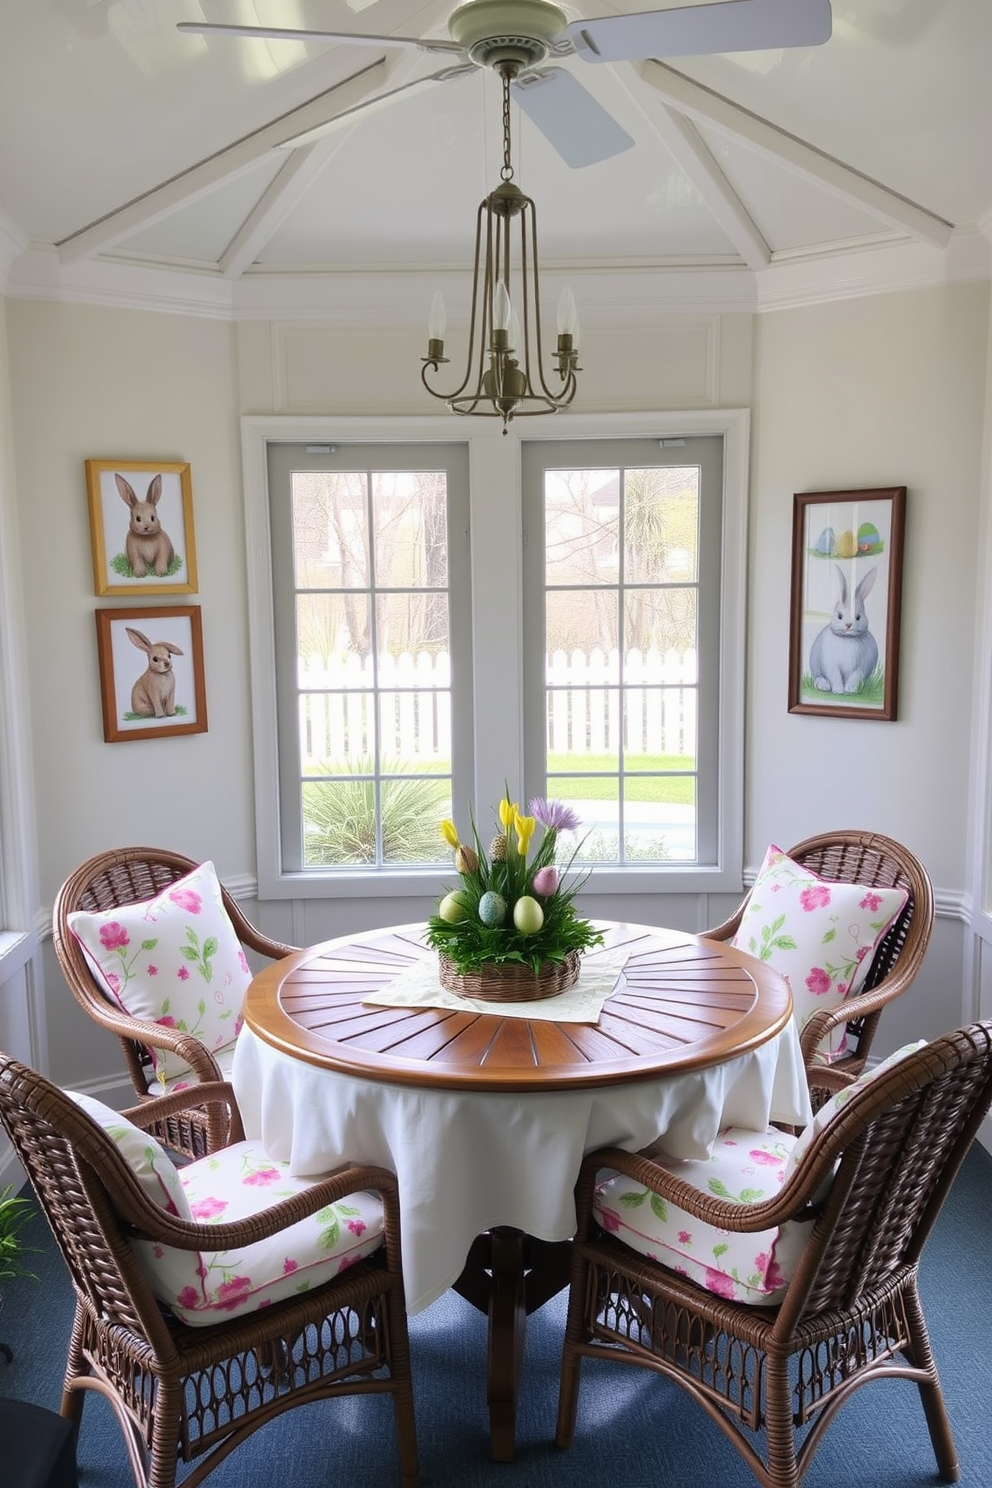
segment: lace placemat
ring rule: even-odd
[[[560,1022],[596,1023],[605,1003],[621,983],[623,967],[629,954],[629,947],[623,947],[594,954],[591,958],[583,957],[578,981],[572,988],[548,998],[523,1002],[500,1002],[461,996],[440,986],[435,958],[415,963],[402,971],[388,987],[364,996],[363,1005],[403,1007],[417,1006],[464,1011],[471,1010],[485,1014]]]

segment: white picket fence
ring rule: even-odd
[[[450,759],[450,661],[447,653],[424,653],[364,659],[352,654],[343,659],[312,656],[299,660],[301,750],[305,766],[361,759],[372,755],[374,687],[378,683],[380,701],[381,757],[408,765]],[[695,754],[697,719],[697,652],[627,651],[621,692],[618,652],[554,652],[547,662],[548,712],[547,746],[550,754],[616,753],[622,743],[627,754]]]

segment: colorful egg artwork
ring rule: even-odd
[[[833,554],[835,550],[835,535],[833,527],[827,527],[821,533],[815,544],[815,551],[824,556],[829,556]]]
[[[857,544],[859,553],[869,553],[878,551],[881,546],[880,534],[874,524],[867,522],[859,526],[857,537]]]
[[[835,551],[838,557],[849,558],[854,556],[857,552],[857,543],[853,532],[849,530],[845,530],[837,540]]]

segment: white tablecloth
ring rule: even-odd
[[[276,1050],[244,1027],[237,1042],[232,1077],[248,1136],[261,1139],[269,1157],[289,1162],[293,1175],[319,1175],[349,1160],[379,1164],[397,1173],[402,1220],[403,1271],[408,1312],[414,1313],[428,1306],[457,1279],[475,1235],[498,1225],[511,1225],[545,1241],[568,1240],[575,1230],[573,1186],[584,1153],[609,1144],[637,1151],[663,1136],[665,1151],[675,1157],[704,1157],[721,1125],[764,1126],[771,1120],[803,1125],[811,1115],[798,1037],[793,1025],[756,1051],[703,1071],[583,1090],[515,1094],[433,1089],[390,1084],[326,1070]]]

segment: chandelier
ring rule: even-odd
[[[440,292],[435,294],[428,323],[428,355],[422,359],[422,380],[426,390],[456,413],[501,417],[504,435],[513,417],[557,412],[571,403],[576,390],[578,323],[572,291],[564,288],[559,302],[557,348],[554,355],[559,385],[556,392],[545,380],[540,321],[540,294],[535,203],[512,180],[510,118],[510,85],[521,66],[515,58],[495,65],[502,82],[503,162],[500,185],[478,206],[469,341],[465,374],[461,384],[448,393],[431,386],[428,376],[450,360],[444,356],[445,310]]]

